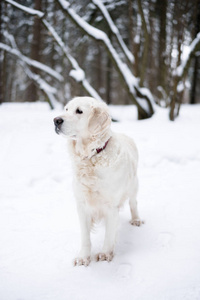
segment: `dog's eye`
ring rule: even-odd
[[[76,114],[82,114],[84,112],[82,111],[81,111],[78,107],[76,110]]]
[[[68,111],[68,108],[64,109],[67,111]]]

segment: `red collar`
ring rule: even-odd
[[[102,148],[97,148],[96,150],[97,154],[104,150],[106,147],[110,139],[110,137]]]

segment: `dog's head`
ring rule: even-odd
[[[95,137],[103,135],[110,127],[111,122],[111,118],[108,111],[107,105],[90,97],[77,97],[72,100],[68,102],[64,109],[66,111],[60,116],[54,118],[55,130],[57,134],[61,134],[65,136],[74,139],[82,138],[81,139]]]

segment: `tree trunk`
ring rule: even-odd
[[[129,24],[129,39],[130,49],[134,57],[134,32],[133,15],[133,2],[132,0],[128,0],[128,8]],[[137,59],[139,59],[135,57],[135,64],[136,66],[138,62]],[[132,70],[135,71],[137,70],[134,70],[134,64],[132,64]],[[137,73],[136,71],[135,74]]]
[[[106,102],[108,105],[111,104],[112,100],[111,102],[111,94],[112,96],[111,87],[111,73],[112,63],[109,55],[107,54],[106,71]],[[108,36],[109,36],[110,41],[112,39],[112,35],[110,31]]]
[[[104,97],[104,91],[102,90],[103,84],[103,78],[102,61],[102,51],[100,46],[98,46],[97,61],[97,83],[98,89],[97,89],[99,92],[102,98]]]
[[[106,73],[106,102],[107,104],[111,104],[112,103],[111,96],[112,95],[111,90],[111,66],[112,68],[111,60],[109,56],[107,56],[107,60]]]
[[[181,98],[180,94],[178,94],[177,88],[179,83],[183,83],[188,73],[191,62],[191,61],[194,57],[196,53],[196,52],[200,51],[200,31],[197,36],[193,41],[190,46],[190,51],[188,55],[187,60],[181,65],[177,68],[178,69],[182,71],[178,72],[174,79],[174,84],[171,102],[170,105],[170,120],[174,120],[178,113],[180,108]],[[177,113],[174,111],[178,103],[178,106]]]
[[[40,56],[41,36],[41,23],[40,19],[36,16],[34,17],[33,32],[33,37],[31,46],[31,50],[30,57],[35,60],[40,61]],[[37,87],[34,82],[31,81],[27,92],[27,101],[32,102],[38,100],[37,97]],[[35,4],[34,9],[41,11],[42,9],[42,0],[35,0]],[[32,67],[31,66],[31,71],[34,73],[38,74],[38,70],[36,68]]]
[[[196,94],[197,84],[198,70],[199,66],[198,63],[199,57],[195,57],[194,60],[194,68],[193,75],[192,84],[191,93],[190,104],[195,104],[196,102]]]
[[[159,16],[160,29],[159,34],[159,51],[158,55],[159,63],[158,82],[159,86],[166,92],[166,75],[167,77],[166,70],[167,72],[166,63],[166,22],[167,4],[167,0],[162,0],[164,1],[157,0],[157,4]]]
[[[155,6],[153,0],[150,1],[149,16],[149,20],[150,30],[151,34],[149,40],[148,62],[148,72],[147,76],[148,86],[153,94],[154,95],[157,97],[156,101],[158,101],[158,93],[157,88],[158,84],[157,83],[157,71],[156,73],[157,68],[156,63],[157,65],[157,56],[155,52],[156,46],[156,39],[157,35],[154,30],[156,26],[155,21],[154,15],[155,13]]]
[[[130,70],[125,63],[123,63],[115,49],[105,33],[105,32],[90,25],[72,9],[67,6],[63,5],[63,1],[57,0],[63,10],[80,29],[89,36],[96,41],[100,42],[104,46],[108,53],[112,61],[113,65],[116,69],[129,96],[131,101],[137,106],[138,112],[140,112],[140,116],[144,119],[149,118],[153,115],[154,111],[151,101],[153,97],[152,94],[149,98],[150,91],[148,89],[146,94],[144,90],[140,89],[137,84],[135,80],[136,79],[133,75]],[[148,108],[147,110],[142,106],[140,104],[137,100],[137,96],[141,98],[144,101],[144,105],[147,104]],[[138,96],[139,93],[142,97]]]
[[[148,56],[149,42],[149,35],[145,18],[141,2],[141,0],[138,0],[137,3],[138,3],[138,7],[142,22],[142,26],[144,34],[143,50],[141,62],[140,73],[140,86],[142,87],[144,84],[145,77],[147,69],[147,60]]]
[[[174,83],[172,96],[170,106],[169,117],[170,121],[174,121],[176,116],[175,111],[177,99],[177,88],[179,80],[178,76],[177,75],[174,79]]]
[[[195,56],[194,59],[194,65],[192,78],[191,89],[191,93],[190,102],[191,104],[195,104],[197,102],[196,99],[197,82],[198,77],[199,61],[199,57]],[[197,0],[196,7],[196,22],[195,26],[194,37],[200,32],[200,0]]]
[[[3,77],[3,50],[0,50],[0,105],[3,101],[3,79],[2,81]],[[2,10],[3,3],[4,2],[0,1],[0,42],[2,42],[2,32],[3,20],[2,21],[3,8]]]

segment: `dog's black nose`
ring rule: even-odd
[[[54,122],[55,126],[60,127],[60,125],[65,121],[61,118],[59,117],[55,117],[57,118],[54,118]]]

